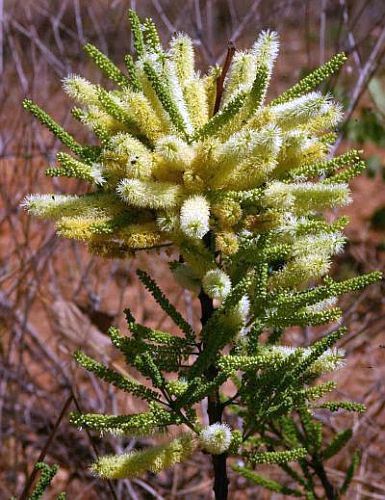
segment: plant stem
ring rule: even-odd
[[[227,452],[219,455],[212,455],[212,460],[214,472],[214,491],[216,500],[227,500],[228,496],[228,487],[229,483],[226,464],[227,458]],[[221,100],[225,78],[235,52],[235,45],[230,41],[228,47],[226,58],[220,75],[216,84],[216,97],[213,114],[218,112]],[[220,402],[219,391],[217,390],[208,396],[208,406],[207,411],[210,425],[222,421],[222,416],[224,405]],[[201,308],[201,323],[203,328],[212,315],[214,310],[212,298],[211,300],[202,288],[199,297]],[[212,381],[216,376],[218,372],[217,368],[213,364],[206,370],[205,375],[208,381]],[[204,237],[203,240],[208,249],[212,250],[212,234],[210,230]]]
[[[228,43],[228,47],[226,56],[222,71],[216,82],[216,97],[213,114],[215,114],[218,112],[220,104],[223,91],[223,87],[226,75],[231,64],[231,62],[235,52],[235,45],[230,40]]]
[[[336,490],[329,480],[327,476],[326,472],[322,463],[318,458],[314,458],[311,464],[312,467],[319,478],[325,491],[326,497],[329,500],[335,500],[339,498],[338,494]]]
[[[226,500],[228,496],[228,482],[226,462],[228,454],[224,453],[220,455],[212,455],[212,461],[214,472],[214,490],[216,500]],[[219,395],[219,391],[215,391],[210,395],[208,397],[208,406],[207,411],[210,425],[222,421],[223,405],[220,401]],[[201,307],[201,319],[202,327],[205,325],[211,316],[214,310],[212,301],[202,289],[199,296]],[[213,380],[217,374],[217,368],[212,365],[206,370],[205,375],[208,380]]]

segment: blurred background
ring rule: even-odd
[[[0,134],[0,371],[0,500],[20,494],[35,462],[51,434],[53,440],[46,449],[45,460],[61,466],[48,498],[65,489],[69,499],[202,499],[211,498],[208,460],[200,453],[193,460],[161,475],[110,485],[89,475],[88,466],[96,454],[129,450],[142,442],[79,432],[62,419],[54,436],[51,432],[68,397],[74,393],[76,405],[86,412],[131,412],[139,410],[138,402],[120,395],[73,365],[72,352],[79,346],[107,363],[119,366],[121,361],[110,347],[105,332],[111,324],[123,326],[122,309],[129,305],[139,320],[157,328],[173,328],[137,281],[134,268],[143,267],[157,278],[170,298],[194,325],[199,327],[199,313],[194,298],[174,285],[166,264],[168,255],[139,255],[134,260],[120,261],[90,257],[80,243],[58,240],[51,225],[27,217],[19,205],[29,192],[84,192],[84,184],[44,177],[44,168],[54,161],[60,144],[20,107],[23,96],[31,97],[58,121],[83,140],[91,139],[70,116],[71,104],[61,89],[61,79],[69,73],[79,73],[98,83],[102,78],[82,51],[82,45],[90,41],[121,65],[125,53],[133,49],[127,23],[127,8],[135,8],[141,16],[151,16],[159,27],[164,43],[177,31],[186,31],[194,40],[200,70],[223,61],[229,39],[240,49],[248,47],[262,28],[277,29],[281,39],[281,51],[270,92],[273,97],[339,50],[344,50],[350,57],[342,72],[324,86],[343,102],[346,114],[337,143],[339,152],[352,147],[363,149],[369,170],[353,183],[353,202],[345,211],[352,219],[347,231],[350,242],[332,269],[337,280],[385,266],[385,4],[384,0],[79,0],[0,0],[0,100],[2,123]],[[385,499],[383,459],[385,452],[385,307],[380,284],[358,295],[342,299],[349,333],[341,343],[347,354],[347,366],[334,377],[338,383],[338,395],[366,404],[368,411],[360,417],[320,416],[328,429],[340,429],[348,423],[353,426],[354,436],[350,447],[327,466],[332,479],[340,482],[348,453],[354,446],[362,450],[362,462],[349,493],[353,499]],[[283,497],[264,492],[240,479],[233,481],[231,499]],[[291,330],[287,340],[296,345],[306,345],[320,335],[320,330]],[[271,477],[279,478],[278,471],[271,467]]]

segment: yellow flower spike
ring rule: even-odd
[[[191,456],[197,446],[196,440],[192,434],[184,434],[166,444],[139,451],[133,451],[120,455],[106,456],[98,458],[91,468],[93,473],[105,479],[116,479],[133,478],[141,476],[147,472],[159,473],[161,471],[169,468],[176,464],[184,461]]]
[[[304,165],[308,165],[324,160],[326,160],[329,149],[328,145],[322,142],[317,140],[309,141],[309,142],[303,151],[303,154],[301,159],[300,166]]]
[[[183,89],[184,96],[186,101],[186,105],[193,125],[197,129],[203,126],[209,119],[209,104],[206,92],[204,79],[197,76],[196,75],[184,84]]]
[[[106,258],[117,258],[121,259],[126,258],[131,258],[135,256],[135,251],[131,249],[125,244],[121,242],[108,240],[104,241],[97,240],[93,240],[88,243],[87,247],[90,253],[99,257]]]
[[[131,157],[136,156],[148,156],[149,160],[151,160],[150,156],[151,152],[142,142],[128,133],[119,133],[112,138],[110,142],[110,146],[115,153],[126,156],[127,159],[131,159]]]
[[[235,233],[227,231],[219,232],[218,231],[215,242],[217,251],[222,252],[223,255],[229,256],[234,255],[238,251],[239,247],[238,237]]]
[[[323,133],[328,130],[331,130],[338,126],[341,122],[343,117],[343,112],[342,107],[337,103],[331,103],[329,109],[321,115],[310,120],[303,127],[311,134],[318,134]],[[334,138],[332,142],[334,142]]]
[[[166,160],[162,157],[155,153],[153,155],[153,160],[152,177],[156,180],[162,182],[177,184],[183,184],[183,178],[184,174],[182,171],[174,170],[170,169]]]
[[[174,207],[181,201],[183,192],[181,186],[172,183],[148,181],[143,181],[136,179],[123,179],[119,184],[117,188],[117,192],[126,203],[132,206],[141,208],[162,209]]]
[[[226,198],[217,203],[213,203],[211,207],[211,211],[213,215],[217,218],[221,226],[225,226],[227,227],[235,225],[241,218],[242,214],[242,210],[239,202],[230,198]]]
[[[133,119],[136,123],[139,129],[152,143],[156,142],[163,134],[167,132],[168,126],[166,129],[165,125],[153,109],[150,102],[144,94],[140,92],[134,92],[127,89],[122,96],[122,100]]]
[[[335,233],[320,233],[316,235],[307,235],[300,238],[297,237],[292,244],[292,253],[295,258],[306,258],[308,254],[323,256],[327,258],[334,254],[340,254],[345,243],[345,238],[341,232],[337,232]]]
[[[274,169],[275,162],[258,162],[258,168],[256,168],[256,160],[252,158],[243,161],[238,165],[237,165],[227,181],[226,186],[228,188],[237,191],[252,189],[259,186],[267,180],[270,174]]]
[[[198,193],[204,191],[206,186],[206,182],[204,178],[203,178],[192,169],[187,169],[183,175],[183,180],[184,186],[187,192],[192,193]]]
[[[96,217],[113,216],[121,214],[127,210],[123,202],[119,201],[115,195],[111,193],[95,193],[81,196],[73,195],[28,195],[25,199],[22,205],[30,212],[36,216],[56,220],[66,216],[76,216],[80,214],[86,217]]]
[[[80,76],[76,75],[69,75],[63,79],[63,88],[68,95],[81,104],[88,105],[98,105],[98,100],[97,87],[84,78]]]
[[[64,237],[88,242],[96,247],[97,242],[104,242],[104,248],[111,239],[111,231],[107,231],[111,226],[110,220],[105,218],[105,223],[99,218],[69,217],[63,217],[57,224],[58,234]],[[115,242],[119,242],[131,250],[147,248],[151,248],[161,243],[164,238],[158,229],[156,223],[151,221],[135,224],[125,225],[122,229],[115,230],[114,234]]]
[[[143,67],[139,66],[137,72],[141,85],[143,89],[143,93],[149,102],[151,108],[155,113],[161,125],[164,134],[168,134],[171,132],[172,126],[169,116],[163,107],[155,91],[144,72]]]
[[[190,37],[182,33],[179,33],[171,39],[169,52],[170,56],[174,63],[177,76],[180,82],[182,83],[193,78],[194,74],[195,59],[192,41]]]
[[[171,71],[175,72],[177,78],[182,91],[189,118],[193,127],[201,127],[208,120],[208,104],[204,80],[199,77],[194,68],[195,60],[192,40],[187,36],[183,34],[178,34],[171,40],[169,53],[172,63]]]
[[[125,130],[124,125],[104,111],[97,106],[92,105],[87,108],[82,118],[82,122],[86,125],[92,130],[99,127],[105,130],[112,135]]]
[[[271,107],[271,111],[273,114],[273,120],[280,126],[282,130],[288,130],[295,127],[304,126],[311,120],[315,120],[329,115],[336,105],[331,100],[329,96],[325,96],[317,92],[312,92],[305,95],[282,104]]]
[[[204,179],[208,179],[212,176],[212,172],[215,167],[218,167],[218,151],[221,144],[216,138],[211,138],[199,143],[195,146],[196,153],[191,164],[191,171],[195,172],[200,178]]]
[[[269,288],[281,287],[286,289],[295,288],[301,288],[313,280],[318,280],[328,272],[330,268],[330,259],[328,259],[323,256],[309,254],[305,257],[294,260],[290,262],[281,270],[274,273],[269,280]]]
[[[117,237],[121,239],[130,249],[138,249],[151,248],[159,244],[164,241],[164,237],[159,230],[155,222],[146,222],[148,223],[136,224],[132,224],[124,227],[117,233]]]
[[[124,178],[126,174],[127,162],[127,158],[125,155],[121,155],[112,151],[108,150],[103,153],[102,161],[103,169],[103,174],[106,180],[106,185],[110,189],[114,189],[120,180]]]
[[[145,180],[151,178],[151,176],[153,165],[153,157],[151,151],[144,146],[139,140],[127,134],[120,133],[114,136],[110,143],[110,145],[117,157],[116,158],[121,166],[121,178],[133,178]],[[111,173],[115,176],[119,173],[115,165]],[[108,177],[109,172],[107,164],[104,174]]]
[[[276,126],[270,126],[260,131],[243,130],[235,134],[218,149],[218,160],[219,168],[212,171],[210,182],[211,187],[216,188],[220,188],[226,185],[229,177],[233,174],[238,164],[243,160],[252,158],[257,164],[265,161],[274,162],[279,151],[282,141],[280,131]]]
[[[83,241],[108,239],[111,236],[107,234],[95,234],[94,229],[96,224],[101,225],[110,219],[105,218],[104,220],[96,216],[92,218],[88,217],[76,216],[74,217],[62,217],[57,224],[57,231],[60,236]]]
[[[213,114],[216,96],[216,83],[219,76],[221,72],[221,68],[218,66],[214,66],[209,68],[208,74],[204,78],[204,83],[205,91],[207,98],[208,107],[209,113],[210,118]]]
[[[244,222],[245,228],[257,233],[262,233],[271,229],[278,228],[282,225],[283,221],[283,214],[278,211],[271,210],[261,214],[246,215]]]
[[[273,115],[272,108],[268,106],[259,110],[257,110],[253,116],[249,118],[242,128],[242,129],[253,130],[260,130],[264,128],[273,122]]]
[[[193,135],[194,130],[188,110],[184,97],[181,83],[178,78],[177,73],[176,67],[173,61],[167,58],[164,64],[164,70],[167,75],[169,83],[169,92],[173,95],[175,102],[177,110],[183,122],[186,131],[188,135]],[[172,125],[175,125],[174,121]]]
[[[288,184],[277,181],[271,183],[265,191],[264,198],[266,205],[280,210],[290,209],[297,213],[305,213],[311,210],[332,208],[336,206],[347,205],[350,201],[350,191],[347,185],[343,183],[335,184],[324,184],[307,182]]]
[[[156,143],[155,153],[163,159],[164,161],[165,168],[183,172],[190,167],[195,154],[193,147],[188,144],[177,136],[169,135],[171,136],[165,136]]]
[[[255,55],[251,51],[243,52],[235,52],[226,81],[225,88],[222,100],[223,105],[229,102],[237,94],[245,90],[250,90],[254,80],[256,72]]]
[[[263,30],[259,35],[257,39],[253,45],[251,49],[251,53],[255,55],[257,66],[264,65],[268,68],[270,74],[272,70],[279,51],[279,39],[278,35],[275,31],[267,30]]]
[[[327,145],[315,138],[309,138],[308,135],[300,130],[295,130],[287,133],[284,136],[282,147],[277,160],[277,165],[273,171],[273,175],[279,178],[281,174],[304,165],[310,164],[324,159],[327,153],[328,149]]]

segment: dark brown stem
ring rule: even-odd
[[[214,491],[216,500],[227,500],[228,496],[228,487],[229,483],[227,473],[226,460],[227,462],[227,454],[225,453],[219,455],[212,455],[212,460],[214,472]],[[208,406],[207,411],[210,425],[222,421],[222,416],[224,405],[220,402],[219,393],[217,390],[208,396]],[[199,296],[201,307],[201,318],[202,328],[204,327],[214,312],[213,301],[202,289]],[[218,373],[217,369],[214,365],[210,365],[205,372],[206,381],[212,381]],[[204,238],[204,242],[208,248],[210,248],[212,235],[209,232]]]
[[[220,455],[212,455],[212,460],[214,472],[214,484],[215,500],[226,500],[228,496],[228,482],[226,462],[228,454],[224,453]],[[223,405],[220,400],[218,391],[214,391],[211,395],[208,396],[208,407],[207,411],[210,425],[222,421]],[[202,327],[205,325],[211,316],[214,310],[212,301],[202,290],[199,295],[199,298],[201,306],[201,319]],[[214,379],[217,374],[217,370],[215,366],[211,365],[205,372],[205,376],[208,381]]]
[[[226,462],[227,458],[227,454],[222,454],[220,455],[212,455],[212,460],[214,471],[214,491],[216,500],[227,500],[228,496],[228,489],[229,481],[227,475],[227,467]]]
[[[319,478],[325,491],[326,497],[329,500],[337,500],[339,497],[338,493],[336,489],[330,482],[328,478],[325,470],[321,461],[316,458],[311,462],[312,467]]]
[[[212,455],[212,460],[214,472],[214,491],[216,500],[227,500],[228,496],[228,487],[229,483],[227,473],[226,460],[227,462],[227,452],[220,455]],[[228,47],[226,58],[221,73],[216,82],[216,97],[213,114],[218,112],[222,96],[225,78],[235,52],[235,46],[230,40]],[[208,407],[207,411],[210,425],[222,421],[222,416],[224,405],[220,402],[219,391],[214,391],[208,397]],[[203,328],[214,312],[213,302],[202,289],[199,295],[201,307],[201,323]],[[212,364],[205,372],[205,376],[208,381],[212,381],[216,376],[218,372],[217,368]],[[212,234],[209,231],[204,238],[204,242],[207,248],[211,249]]]
[[[224,81],[229,68],[233,57],[235,52],[235,45],[229,40],[227,53],[225,61],[223,66],[222,71],[216,82],[216,97],[213,114],[215,114],[218,112],[220,104],[223,91]]]

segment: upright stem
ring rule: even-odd
[[[228,454],[224,453],[219,455],[212,455],[212,461],[214,472],[214,490],[216,500],[226,500],[228,496],[228,480],[226,462]],[[222,421],[223,406],[220,401],[219,395],[219,391],[215,391],[208,396],[208,406],[207,411],[210,425]],[[201,307],[201,319],[202,327],[205,325],[211,316],[214,310],[212,301],[202,289],[199,296]],[[213,364],[206,370],[205,375],[208,381],[213,380],[217,374],[217,369]]]
[[[327,476],[326,472],[322,463],[318,458],[314,458],[312,462],[312,466],[315,472],[318,476],[320,480],[325,491],[326,497],[329,500],[334,500],[338,499],[338,494],[336,490],[329,480]]]
[[[235,46],[233,42],[229,41],[228,46],[227,52],[224,64],[221,73],[218,78],[216,84],[216,97],[213,114],[217,113],[219,109],[222,95],[225,78],[231,63],[233,57],[235,52]]]
[[[226,464],[227,458],[227,452],[219,455],[212,455],[212,460],[214,472],[214,491],[216,500],[227,500],[228,496],[228,487],[229,483]],[[233,43],[229,41],[226,58],[221,73],[216,82],[216,97],[213,114],[217,113],[219,109],[222,96],[225,78],[235,52],[235,47]],[[222,421],[223,405],[221,404],[218,389],[208,396],[208,406],[207,411],[210,425]],[[202,289],[199,295],[201,307],[201,323],[203,328],[214,312],[213,302]],[[214,365],[210,365],[205,372],[205,376],[208,381],[212,381],[216,376],[218,371]],[[212,250],[212,234],[210,230],[205,236],[203,240],[207,248]]]

